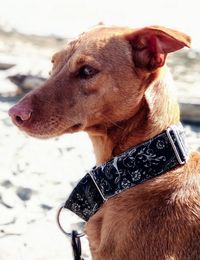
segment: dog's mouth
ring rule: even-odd
[[[15,125],[22,131],[29,135],[29,136],[41,139],[46,139],[58,136],[69,133],[74,133],[83,130],[83,124],[79,123],[78,123],[66,128],[66,126],[60,122],[57,122],[57,124],[53,124],[52,126],[51,121],[49,124],[48,122],[40,124],[36,122],[34,122],[27,124],[21,124],[21,120],[20,118],[18,119],[16,119]]]

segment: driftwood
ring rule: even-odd
[[[6,70],[11,68],[15,66],[15,64],[7,63],[1,63],[0,61],[0,70]]]
[[[23,92],[27,92],[40,86],[45,80],[47,79],[39,76],[30,75],[16,74],[17,75],[8,76],[8,79],[20,88]]]
[[[200,101],[198,98],[190,100],[186,99],[182,99],[179,101],[181,114],[181,119],[186,121],[196,123],[200,123]]]

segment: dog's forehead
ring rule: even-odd
[[[122,40],[124,38],[120,37],[134,30],[129,28],[123,27],[112,27],[98,26],[88,31],[83,33],[76,38],[68,42],[64,50],[60,51],[53,56],[58,60],[62,60],[66,62],[73,57],[77,57],[82,54],[87,55],[91,55],[96,56],[101,50],[105,49],[104,47],[109,45],[110,47],[113,43],[116,47],[117,45],[115,44],[119,44],[119,36]],[[76,55],[73,54],[78,54]]]
[[[116,37],[124,35],[132,30],[132,29],[124,27],[111,27],[100,26],[93,28],[90,30],[81,34],[75,39],[68,43],[67,48],[68,51],[78,49],[85,49],[95,47],[96,47],[97,50],[99,47],[103,47],[105,45],[112,39]]]
[[[107,38],[105,39],[115,36],[122,35],[131,30],[130,28],[123,27],[111,26],[113,27],[103,26],[97,26],[99,27],[95,27],[82,34],[82,36],[92,38],[98,39],[101,38]]]

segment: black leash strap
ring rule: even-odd
[[[81,244],[80,237],[78,235],[77,231],[73,230],[71,236],[71,242],[73,251],[74,259],[75,260],[84,260],[81,256]]]

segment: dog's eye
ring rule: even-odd
[[[81,67],[78,73],[78,77],[82,79],[87,79],[91,78],[98,73],[98,72],[99,71],[94,68],[88,65],[84,65],[86,66]]]

